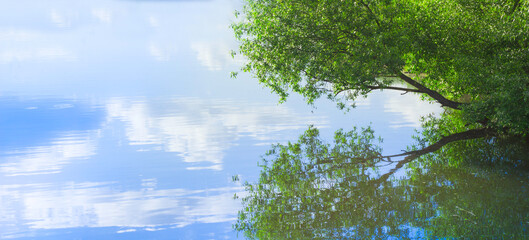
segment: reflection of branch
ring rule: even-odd
[[[472,212],[468,210],[462,208],[458,206],[454,206],[457,208],[468,213],[469,213],[475,217],[476,215]]]
[[[315,168],[319,165],[322,165],[334,163],[339,159],[342,163],[338,165],[334,165],[326,170],[338,169],[350,164],[360,164],[364,166],[366,164],[373,165],[372,160],[377,160],[392,163],[397,163],[395,167],[384,174],[379,178],[372,181],[375,185],[378,185],[385,181],[393,174],[400,169],[406,164],[416,159],[421,156],[438,150],[447,144],[453,142],[480,138],[492,135],[494,132],[489,129],[474,129],[445,136],[438,141],[422,149],[393,155],[384,156],[372,149],[370,149],[373,155],[366,157],[349,157],[345,156],[337,157],[327,157],[322,159],[318,159],[316,163],[309,165],[307,169],[311,169]],[[396,157],[401,157],[405,156],[404,160],[396,161],[392,161],[391,158]]]
[[[384,174],[379,178],[373,181],[374,184],[378,185],[385,181],[393,174],[398,170],[402,168],[405,164],[410,162],[425,154],[433,152],[438,150],[448,143],[464,140],[468,140],[472,139],[481,138],[492,134],[491,130],[487,129],[473,129],[466,131],[462,132],[443,137],[435,143],[429,146],[422,149],[408,152],[400,154],[388,156],[384,156],[384,158],[397,157],[402,156],[406,156],[403,160],[397,161],[397,165],[392,169],[388,172]]]

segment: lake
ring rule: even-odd
[[[317,101],[314,106],[307,106],[302,98],[293,95],[286,103],[278,104],[278,98],[249,75],[241,73],[236,79],[230,78],[230,72],[238,70],[245,59],[230,57],[230,51],[238,48],[229,26],[234,20],[233,11],[241,8],[241,2],[233,0],[192,1],[178,0],[155,0],[33,1],[21,0],[5,2],[0,15],[0,239],[244,239],[245,235],[232,229],[242,208],[241,198],[248,195],[243,182],[257,182],[262,169],[258,164],[272,144],[294,142],[311,126],[318,128],[322,139],[331,141],[335,130],[371,126],[376,135],[384,138],[381,152],[386,155],[401,153],[415,141],[411,138],[420,127],[420,117],[443,112],[439,105],[421,102],[416,95],[391,92],[377,92],[356,102],[357,107],[347,112],[338,109],[335,104],[326,100]],[[404,204],[402,198],[418,205],[427,205],[416,218],[441,219],[445,230],[461,221],[476,225],[493,222],[492,235],[510,231],[527,234],[529,222],[527,204],[514,207],[510,204],[525,204],[529,198],[527,173],[508,169],[502,173],[478,166],[446,169],[428,168],[410,178],[408,173],[422,168],[418,162],[411,170],[399,169],[391,178],[402,180],[391,188],[364,189],[363,195],[385,190],[395,192],[371,195],[373,206],[382,206],[384,211],[360,214],[344,211],[335,222],[342,223],[347,219],[370,216],[390,218],[405,211],[389,210],[392,204]],[[396,221],[393,225],[407,230],[396,235],[385,229],[392,224],[374,221],[382,229],[372,235],[424,238],[430,234],[441,237],[445,232],[427,228],[438,223],[412,223],[408,220]],[[442,221],[440,212],[447,206],[454,206],[448,212],[459,217]],[[518,227],[511,229],[497,222],[500,218],[512,218]],[[491,187],[490,194],[463,194]],[[333,193],[333,199],[343,199],[343,190]],[[391,170],[394,165],[380,167],[381,174]],[[485,204],[475,209],[465,204]],[[472,196],[479,196],[483,201],[471,201]],[[509,211],[502,211],[501,206],[509,206]],[[430,195],[420,195],[421,191],[429,191]],[[296,233],[296,227],[284,230]],[[358,233],[357,227],[347,233]],[[309,230],[316,226],[303,225]],[[470,218],[479,215],[480,221]],[[480,215],[477,210],[488,213]]]

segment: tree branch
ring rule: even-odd
[[[373,17],[378,27],[380,27],[380,22],[379,22],[377,17],[368,5],[362,0],[358,1],[368,10]]]
[[[460,110],[463,103],[453,101],[446,98],[440,94],[436,91],[430,89],[402,73],[398,73],[398,77],[407,83],[418,89],[421,92],[426,94],[434,99],[438,102],[443,106],[449,107],[451,108]]]
[[[402,73],[398,73],[397,75],[400,79],[418,89],[405,88],[388,86],[373,86],[369,85],[365,86],[367,88],[371,90],[384,89],[395,90],[409,92],[424,93],[431,97],[438,102],[443,106],[449,107],[451,108],[460,110],[463,103],[453,101],[446,98],[440,94],[436,91],[430,89],[425,86]],[[303,70],[301,71],[305,73],[306,77],[307,76],[318,81],[326,82],[330,84],[334,84],[334,82],[330,80],[324,79],[320,79],[307,72]],[[348,89],[343,89],[334,95],[336,96],[340,93],[346,90],[359,90],[362,88],[352,88]]]
[[[368,88],[372,90],[379,90],[377,89],[383,90],[387,90],[385,89],[391,90],[395,90],[408,92],[425,93],[417,89],[403,88],[399,87],[383,86],[365,86]]]

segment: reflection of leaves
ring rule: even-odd
[[[233,175],[232,178],[232,182],[238,182],[240,180],[239,175]]]
[[[249,237],[266,238],[278,238],[279,236],[289,238],[317,237],[328,238],[330,234],[335,235],[336,231],[328,231],[324,229],[340,229],[342,225],[332,221],[326,222],[315,222],[314,219],[334,219],[344,209],[354,208],[363,209],[351,205],[359,204],[348,201],[348,195],[355,195],[355,192],[347,192],[357,187],[370,187],[366,184],[370,177],[370,172],[376,172],[374,164],[380,153],[381,149],[372,143],[374,139],[373,131],[369,128],[358,131],[354,130],[349,132],[337,131],[335,135],[334,145],[326,144],[320,139],[318,130],[311,127],[299,138],[298,142],[285,145],[276,145],[265,155],[263,169],[258,184],[247,184],[246,189],[252,195],[243,200],[246,207],[245,211],[241,211],[236,226],[237,230],[244,230]],[[343,229],[338,232],[345,234],[352,229]]]
[[[447,164],[451,166],[456,166],[464,163],[468,164],[472,163],[480,165],[486,165],[498,167],[503,166],[529,169],[529,141],[522,139],[518,136],[500,135],[490,132],[485,135],[466,139],[466,141],[453,141],[449,147],[440,148],[433,154],[423,157],[423,162],[438,162],[438,164]],[[447,114],[443,114],[441,118],[429,118],[424,121],[424,130],[420,141],[424,144],[434,144],[447,135],[452,136],[457,134],[451,134],[455,132],[473,131],[468,129],[476,126],[466,126],[458,114],[452,113]],[[486,138],[481,138],[485,136],[489,136]]]
[[[518,238],[527,234],[524,230],[529,226],[523,223],[525,219],[529,219],[529,194],[523,181],[528,179],[527,172],[521,172],[513,168],[508,174],[504,172],[505,168],[500,168],[481,166],[464,166],[452,167],[444,165],[432,164],[419,170],[415,169],[410,174],[410,178],[399,183],[414,187],[416,189],[410,193],[422,197],[422,202],[429,202],[433,204],[432,209],[437,212],[435,217],[421,223],[421,219],[413,221],[431,236],[446,237],[462,237],[471,238],[484,237],[489,238],[502,236],[507,239]]]
[[[512,169],[507,175],[504,168],[492,168],[475,164],[474,157],[482,157],[489,153],[489,158],[499,159],[512,149],[504,150],[501,138],[485,138],[487,130],[470,130],[455,134],[436,137],[436,141],[423,148],[394,156],[390,158],[404,157],[400,162],[380,155],[381,149],[376,143],[373,131],[369,128],[347,132],[338,130],[331,145],[320,138],[318,129],[311,127],[294,143],[274,145],[264,158],[263,169],[258,183],[245,185],[249,195],[243,199],[244,208],[240,213],[235,228],[250,238],[267,239],[319,239],[388,237],[411,238],[417,230],[420,236],[445,237],[458,237],[501,236],[512,238],[523,237],[529,217],[529,192],[523,181],[527,181],[527,173]],[[407,177],[401,179],[389,178],[406,163],[414,161]],[[462,150],[462,143],[467,152],[480,153],[464,155],[438,154],[456,152],[449,149]],[[382,162],[393,165],[382,168]]]

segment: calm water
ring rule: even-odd
[[[240,2],[231,0],[199,1],[97,0],[93,1],[21,1],[4,1],[0,10],[0,239],[235,239],[238,235],[232,228],[241,207],[240,199],[234,200],[233,195],[246,196],[242,181],[256,182],[261,170],[256,164],[273,143],[294,141],[311,125],[319,127],[322,137],[330,138],[336,129],[371,125],[384,139],[384,154],[399,153],[408,146],[422,115],[442,112],[438,106],[417,102],[418,96],[387,92],[373,94],[357,103],[359,107],[345,114],[327,101],[318,102],[315,108],[306,106],[301,98],[294,97],[284,104],[278,106],[276,97],[261,87],[249,76],[243,74],[237,79],[229,79],[229,72],[237,70],[244,59],[231,59],[229,51],[238,47],[229,28],[234,9],[240,8]],[[233,175],[238,175],[241,181],[232,182]],[[404,170],[394,176],[405,176]]]

